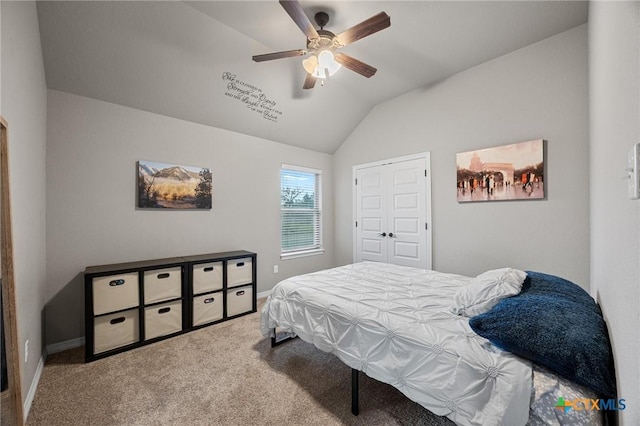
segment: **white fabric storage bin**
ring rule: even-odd
[[[222,291],[217,293],[209,294],[193,297],[193,326],[201,325],[223,319],[223,295]]]
[[[119,274],[101,277],[96,277],[92,279],[93,298],[93,305],[94,315],[98,315],[102,314],[134,307],[139,305],[139,299],[138,272],[130,272],[132,273]]]
[[[223,262],[213,262],[193,265],[192,270],[192,274],[193,294],[197,294],[212,291],[218,290],[223,288]]]
[[[182,300],[174,301],[145,308],[145,341],[157,337],[174,333],[182,330]]]
[[[245,284],[253,283],[253,275],[252,258],[243,258],[241,259],[227,260],[227,287],[230,287]]]
[[[181,287],[182,279],[182,268],[179,266],[175,267],[155,270],[149,270],[144,272],[144,303],[148,304],[182,297]]]
[[[139,341],[139,312],[137,308],[130,310],[102,316],[94,318],[94,354],[96,354],[120,347],[135,343]]]
[[[227,290],[227,316],[229,317],[251,311],[253,308],[253,286],[245,286]]]

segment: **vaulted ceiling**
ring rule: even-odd
[[[307,47],[305,37],[277,1],[206,1],[190,2],[168,1],[69,1],[46,1],[37,3],[47,84],[48,88],[101,100],[322,152],[333,153],[375,105],[412,90],[433,85],[449,76],[587,22],[588,8],[587,1],[336,1],[332,2],[300,1],[312,23],[315,12],[326,11],[330,17],[326,30],[338,33],[382,11],[391,16],[391,27],[344,47],[342,51],[379,69],[373,77],[367,78],[343,68],[337,74],[310,90],[302,90],[305,73],[299,57],[257,63],[250,60],[253,55]]]

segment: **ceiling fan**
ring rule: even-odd
[[[303,61],[303,66],[307,73],[302,89],[310,89],[314,87],[317,79],[323,79],[332,75],[342,66],[368,78],[374,75],[377,69],[348,55],[336,51],[336,50],[390,26],[390,18],[384,11],[336,35],[324,29],[329,20],[328,14],[324,12],[315,13],[314,19],[321,30],[315,29],[308,18],[297,0],[279,0],[280,4],[307,37],[307,49],[301,49],[278,52],[253,56],[252,59],[257,62],[308,55],[312,55]]]

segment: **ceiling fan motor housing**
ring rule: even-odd
[[[326,30],[317,30],[319,37],[311,39],[307,39],[307,48],[310,50],[315,50],[334,49],[342,47],[339,43],[334,33]]]
[[[322,29],[326,26],[329,21],[329,15],[325,12],[322,12],[322,11],[315,14],[314,19],[317,25]]]

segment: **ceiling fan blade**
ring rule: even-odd
[[[380,13],[346,30],[336,36],[341,45],[345,46],[365,37],[387,28],[391,25],[390,18],[385,12],[380,12]]]
[[[293,57],[306,55],[307,51],[303,49],[298,49],[296,50],[284,51],[280,52],[276,52],[267,54],[257,55],[253,56],[252,58],[255,62],[259,62],[272,60]]]
[[[312,75],[308,73],[307,72],[303,86],[303,89],[312,89],[315,85],[317,78]]]
[[[280,0],[279,2],[281,5],[293,20],[306,36],[309,40],[310,39],[318,38],[319,36],[316,30],[305,13],[300,4],[297,0]]]
[[[355,72],[368,78],[372,77],[377,71],[377,69],[350,56],[343,53],[336,53],[334,58],[336,62],[337,62],[344,66],[348,69]]]

